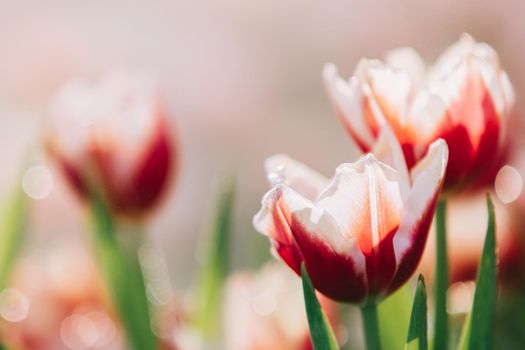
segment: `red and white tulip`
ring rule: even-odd
[[[397,289],[411,276],[418,264],[422,254],[445,173],[448,155],[447,144],[442,140],[438,140],[430,146],[425,157],[408,173],[399,145],[387,142],[377,149],[381,159],[392,159],[395,169],[378,160],[370,153],[354,163],[342,164],[337,168],[334,178],[330,180],[286,156],[280,155],[269,158],[266,163],[267,176],[274,187],[263,197],[261,209],[253,221],[256,229],[270,238],[273,251],[299,275],[300,265],[304,262],[315,288],[326,296],[335,300],[353,303],[362,303],[383,298]]]
[[[112,212],[130,217],[136,217],[145,213],[156,204],[164,191],[169,179],[172,169],[176,166],[177,158],[172,147],[174,143],[168,125],[166,110],[161,102],[157,88],[149,77],[114,72],[103,77],[96,85],[80,80],[72,81],[64,86],[52,100],[49,112],[50,116],[50,127],[46,137],[46,145],[50,155],[55,159],[67,180],[81,196],[88,197],[90,193],[95,193],[105,199]]]
[[[414,166],[426,153],[430,144],[441,137],[448,143],[450,155],[444,188],[457,188],[485,184],[492,181],[504,157],[504,153],[508,148],[504,143],[505,126],[514,105],[514,93],[508,76],[502,68],[496,51],[486,43],[475,42],[469,35],[463,35],[459,41],[446,50],[433,66],[426,68],[420,56],[411,48],[402,48],[394,50],[387,55],[385,61],[364,59],[358,65],[352,77],[347,82],[340,77],[336,67],[331,64],[326,65],[323,74],[328,93],[347,130],[362,150],[367,152],[373,149],[383,124],[388,123],[393,130],[403,149],[408,167]]]

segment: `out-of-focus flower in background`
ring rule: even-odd
[[[389,153],[396,153],[405,169],[393,169],[369,154],[355,163],[343,164],[337,168],[335,176],[331,181],[287,157],[277,156],[269,159],[266,164],[268,177],[274,187],[264,196],[261,209],[254,219],[254,225],[259,232],[269,236],[274,250],[296,273],[300,274],[300,265],[304,263],[316,289],[334,300],[356,303],[383,298],[397,289],[411,276],[420,260],[444,177],[447,160],[447,146],[443,140],[437,140],[429,149],[428,153],[413,170],[409,178],[400,147]]]
[[[399,48],[388,53],[384,62],[364,59],[359,64],[353,76],[347,81],[340,78],[335,66],[330,64],[325,67],[324,76],[327,90],[345,126],[363,152],[373,149],[382,125],[388,122],[402,146],[408,166],[412,167],[426,152],[432,141],[442,137],[449,145],[450,155],[444,188],[455,188],[492,181],[504,157],[501,152],[507,149],[505,142],[506,125],[514,107],[514,92],[508,76],[502,68],[497,53],[488,44],[475,42],[471,37],[465,34],[441,55],[433,66],[426,68],[420,56],[412,48]]]
[[[261,268],[257,273],[239,272],[229,277],[226,285],[224,309],[224,349],[239,350],[312,350],[311,345],[300,280],[280,264],[268,263]],[[337,318],[335,304],[320,296],[321,303],[333,325],[336,325]]]
[[[10,287],[0,293],[1,338],[8,346],[15,348],[41,350],[123,349],[119,324],[104,292],[99,274],[86,251],[77,245],[64,244],[44,252],[36,252],[26,256],[20,261],[14,273],[15,277]]]
[[[167,122],[167,111],[161,100],[154,81],[148,76],[128,74],[122,71],[114,71],[104,76],[95,84],[80,80],[74,80],[63,86],[51,101],[49,111],[49,127],[45,136],[45,142],[48,152],[56,162],[67,180],[77,193],[84,197],[88,197],[92,193],[103,198],[114,213],[132,217],[140,216],[153,208],[163,194],[172,174],[172,170],[176,169],[178,158],[174,147],[176,142],[171,139],[170,127]]]
[[[475,281],[486,232],[488,219],[485,193],[477,193],[451,198],[447,205],[448,218],[447,225],[447,241],[450,265],[450,284],[461,282]],[[517,286],[525,281],[520,272],[523,268],[523,255],[524,251],[522,232],[523,227],[519,223],[519,208],[515,205],[501,203],[498,196],[494,196],[495,213],[497,233],[497,243],[499,274],[501,282],[508,287]],[[421,261],[420,268],[429,283],[432,283],[435,263],[435,224],[431,230],[429,241],[426,247]]]

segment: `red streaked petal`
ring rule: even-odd
[[[355,261],[351,255],[343,255],[338,253],[321,238],[329,233],[317,232],[313,231],[304,224],[304,219],[299,216],[293,215],[291,228],[296,241],[300,248],[305,261],[305,265],[312,280],[313,284],[318,291],[331,298],[339,301],[357,303],[363,301],[367,295],[366,278],[363,274],[358,272],[363,268],[357,265],[362,264]],[[309,214],[303,211],[302,215],[306,216]],[[319,229],[320,226],[314,229]]]
[[[408,114],[410,100],[413,93],[413,86],[409,76],[405,71],[394,70],[390,67],[377,60],[361,60],[356,70],[356,75],[361,81],[365,98],[363,107],[365,118],[376,137],[379,133],[384,123],[388,123],[401,143],[412,143],[414,140],[414,136],[409,125]]]
[[[372,295],[378,294],[388,286],[394,275],[396,265],[392,243],[393,235],[399,225],[402,202],[399,185],[399,173],[378,161],[370,154],[353,164],[344,164],[338,168],[333,182],[325,192],[319,198],[318,205],[326,210],[337,222],[344,236],[356,240],[360,250],[365,257],[366,268],[369,291]]]
[[[474,154],[474,149],[466,128],[462,125],[458,125],[455,127],[451,128],[445,132],[439,135],[441,139],[445,140],[449,148],[449,157],[446,174],[445,182],[444,184],[445,188],[451,188],[461,183],[467,171],[471,166]]]
[[[454,186],[461,185],[466,181],[471,181],[484,172],[484,168],[490,168],[498,154],[500,143],[500,132],[501,118],[497,111],[494,97],[500,98],[503,92],[494,90],[495,81],[498,77],[494,67],[489,67],[488,63],[479,58],[468,56],[461,62],[437,88],[444,100],[448,101],[449,105],[447,113],[449,115],[437,129],[434,138],[442,138],[446,140],[449,146],[450,156],[445,187],[449,188]]]
[[[276,186],[265,195],[262,201],[262,207],[258,213],[253,217],[253,225],[259,233],[266,235],[271,239],[273,249],[283,260],[288,265],[300,276],[300,267],[303,260],[302,255],[295,241],[290,228],[291,216],[291,211],[283,197],[283,191],[290,192],[289,196],[295,196],[292,191],[283,186]],[[299,201],[301,196],[296,195]]]
[[[334,218],[344,235],[350,238],[355,238],[360,242],[361,250],[370,251],[392,228],[397,226],[402,202],[399,187],[399,173],[377,160],[370,154],[361,158],[358,162],[339,166],[332,182],[320,196],[317,204],[329,213]]]
[[[169,129],[164,120],[159,120],[158,126],[151,139],[150,143],[146,145],[145,150],[141,157],[131,180],[132,186],[126,188],[127,198],[121,205],[125,207],[126,203],[130,203],[131,209],[135,210],[140,213],[154,206],[159,200],[170,178],[172,170],[176,169],[178,160],[177,154],[174,154],[170,140]]]
[[[396,275],[390,287],[390,291],[396,289],[412,274],[420,260],[428,234],[433,215],[436,202],[444,179],[448,156],[448,148],[446,143],[442,140],[437,140],[430,146],[427,154],[417,165],[412,172],[412,178],[413,184],[412,189],[404,204],[399,229],[394,238],[394,252],[398,266]]]

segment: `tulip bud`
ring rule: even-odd
[[[173,140],[169,129],[165,107],[161,102],[155,85],[148,77],[127,75],[120,71],[101,77],[100,82],[93,84],[80,80],[70,81],[52,99],[49,110],[50,118],[50,126],[45,139],[48,152],[57,163],[65,177],[76,193],[85,198],[89,197],[91,193],[103,198],[114,213],[135,218],[149,211],[157,203],[164,192],[172,170],[177,164],[177,158],[172,149]]]

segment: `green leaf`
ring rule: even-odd
[[[427,304],[426,289],[423,276],[419,275],[416,291],[414,299],[407,338],[405,346],[405,350],[428,350],[427,331]]]
[[[378,305],[379,327],[381,331],[381,341],[382,349],[387,350],[397,350],[402,349],[405,343],[410,319],[410,306],[412,302],[412,285],[408,283],[383,301]]]
[[[136,251],[132,254],[127,253],[116,237],[116,223],[104,202],[96,196],[92,196],[91,205],[93,230],[93,237],[99,266],[124,325],[131,348],[137,350],[158,349],[157,340],[151,328],[149,306],[145,291],[143,279]]]
[[[200,331],[205,339],[212,340],[217,336],[219,329],[223,287],[224,281],[228,271],[229,265],[229,244],[231,233],[231,220],[234,198],[234,190],[235,184],[234,179],[230,178],[221,182],[217,199],[216,210],[209,242],[205,256],[205,260],[200,273],[199,294],[199,309],[196,318],[197,327]]]
[[[23,191],[21,186],[17,186],[15,191],[7,201],[1,213],[0,222],[0,290],[6,287],[9,280],[11,271],[13,266],[22,246],[26,226],[28,207],[28,199]]]
[[[322,309],[318,300],[313,286],[307,271],[303,263],[301,267],[303,288],[306,311],[312,343],[315,350],[335,350],[339,349],[333,332],[326,316],[326,315]]]
[[[495,309],[497,293],[497,279],[495,241],[495,226],[494,209],[492,201],[489,195],[487,195],[487,204],[489,216],[487,231],[476,282],[476,290],[474,296],[472,308],[465,322],[460,342],[459,349],[464,350],[483,350],[492,348],[492,338]]]
[[[435,222],[436,220],[436,250],[435,277],[434,281],[435,289],[435,321],[434,328],[434,350],[444,350],[448,348],[448,317],[446,308],[447,306],[447,291],[449,283],[448,270],[448,265],[446,225],[446,199],[443,195],[438,201],[436,211]]]

